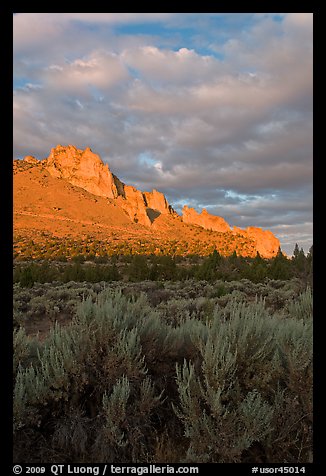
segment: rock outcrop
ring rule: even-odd
[[[146,206],[151,209],[155,210],[163,214],[171,214],[173,210],[172,209],[163,193],[160,192],[154,189],[153,188],[152,192],[143,192],[143,195],[145,199]]]
[[[271,258],[276,256],[280,247],[280,242],[271,231],[262,229],[258,227],[247,227],[246,229],[242,229],[235,226],[233,228],[233,234],[240,235],[250,238],[254,243],[256,250],[262,257],[267,258]]]
[[[184,223],[198,225],[208,230],[220,232],[226,232],[231,230],[231,229],[227,222],[221,217],[212,215],[208,213],[206,209],[203,209],[201,213],[197,213],[194,208],[189,208],[188,206],[184,206],[182,212],[182,220]]]
[[[98,154],[93,153],[89,147],[84,150],[78,149],[71,145],[64,147],[60,145],[52,149],[48,158],[43,161],[44,166],[51,176],[58,178],[63,178],[73,185],[80,187],[95,195],[111,198],[117,198],[119,194],[118,189],[121,185],[116,183],[118,180],[111,172],[108,166],[103,163]]]
[[[280,242],[271,231],[267,230],[263,230],[257,227],[247,227],[246,230],[248,236],[255,241],[256,245],[256,249],[262,257],[269,258],[276,256],[280,247]]]
[[[118,196],[117,202],[123,209],[128,215],[133,222],[141,224],[147,226],[151,226],[151,221],[147,213],[145,200],[144,199],[143,193],[132,186],[124,185],[124,196]]]
[[[31,164],[36,165],[40,162],[33,156],[25,156],[24,161],[25,162]]]
[[[151,192],[141,192],[132,186],[126,185],[122,182],[110,170],[107,164],[105,165],[98,154],[93,153],[89,147],[84,150],[78,149],[72,145],[64,146],[58,145],[51,150],[50,156],[42,161],[42,166],[49,172],[52,177],[65,179],[71,184],[82,188],[95,195],[105,197],[116,200],[118,205],[124,210],[132,221],[146,226],[150,226],[160,214],[176,214],[168,202],[163,193],[159,192],[155,189]],[[24,162],[34,165],[41,164],[38,160],[31,156],[25,156]]]
[[[271,258],[277,255],[280,245],[279,241],[271,231],[262,229],[257,227],[247,227],[245,230],[234,226],[232,231],[234,235],[240,235],[252,240],[258,253],[265,258]],[[199,225],[205,229],[224,233],[225,232],[231,231],[231,228],[223,218],[209,214],[204,208],[201,213],[197,213],[195,209],[184,206],[183,211],[182,219],[184,223]]]
[[[92,152],[89,147],[84,150],[78,149],[74,145],[63,146],[59,145],[52,149],[49,157],[41,161],[32,156],[26,156],[24,160],[14,165],[14,173],[36,167],[40,167],[46,170],[52,177],[62,179],[95,195],[106,198],[108,204],[119,207],[115,210],[121,213],[125,221],[127,218],[132,222],[149,228],[161,214],[168,219],[179,216],[169,204],[164,194],[154,189],[150,192],[143,192],[132,186],[124,184],[110,170],[108,165],[103,163],[99,155]],[[270,231],[255,227],[249,227],[245,230],[235,227],[231,228],[224,218],[212,215],[204,208],[200,214],[193,208],[184,205],[181,220],[186,225],[195,225],[214,232],[225,233],[229,232],[238,237],[243,236],[250,244],[252,251],[256,250],[263,258],[271,258],[277,254],[281,243]],[[165,217],[162,223],[168,223]]]
[[[119,204],[126,212],[132,221],[149,227],[161,214],[168,215],[176,215],[176,213],[169,204],[163,193],[159,192],[155,189],[151,192],[142,192],[131,186],[124,185],[123,190],[123,194],[116,200]]]

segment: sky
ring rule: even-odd
[[[40,159],[47,157],[52,147],[71,144],[83,149],[89,145],[122,181],[144,191],[155,188],[164,193],[174,209],[180,213],[184,204],[223,217],[232,226],[242,227],[255,226],[271,230],[280,240],[282,250],[291,256],[296,243],[307,253],[313,241],[312,197],[313,99],[313,13],[18,13],[13,15],[13,45],[14,85],[13,102],[14,160],[30,154]]]

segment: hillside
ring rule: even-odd
[[[166,253],[184,255],[192,253],[206,255],[215,248],[223,255],[228,255],[234,252],[243,256],[254,256],[258,253],[265,258],[270,258],[276,255],[280,245],[279,241],[270,231],[252,226],[244,230],[236,227],[232,229],[223,218],[211,215],[204,209],[200,214],[193,209],[185,206],[180,217],[162,193],[156,190],[143,192],[120,181],[102,161],[100,157],[88,148],[82,150],[70,145],[66,147],[59,145],[52,149],[48,158],[40,160],[28,155],[24,160],[14,160],[14,244],[16,257],[46,257],[49,253],[49,246],[60,248],[62,253],[74,255],[79,252],[99,254],[151,253],[160,254]]]

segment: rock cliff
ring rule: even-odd
[[[248,236],[255,241],[257,250],[262,257],[270,258],[277,255],[277,253],[280,247],[280,242],[271,231],[267,230],[263,230],[257,227],[247,227],[246,231]]]
[[[184,206],[182,212],[182,219],[184,223],[193,224],[198,225],[208,230],[216,231],[221,232],[226,232],[232,230],[228,224],[222,217],[212,215],[208,213],[206,209],[203,209],[201,213],[197,213],[194,208],[189,208],[188,206]]]
[[[73,185],[80,187],[95,195],[104,197],[116,200],[118,205],[123,209],[132,221],[146,226],[150,226],[160,214],[175,215],[174,211],[163,194],[155,189],[151,192],[143,192],[136,189],[135,187],[127,185],[120,181],[110,170],[109,166],[103,163],[99,155],[95,153],[88,147],[85,150],[79,149],[72,145],[65,146],[57,145],[51,152],[48,158],[44,159],[41,163],[44,168],[49,172],[52,177],[59,178],[66,180]],[[41,164],[34,156],[26,156],[23,161],[32,165]]]
[[[262,257],[271,258],[277,254],[280,246],[280,242],[271,231],[262,229],[257,227],[248,227],[244,230],[235,226],[233,229],[233,234],[243,236],[250,239],[255,243],[255,247],[257,251]],[[200,226],[205,229],[225,233],[223,232],[231,231],[231,227],[229,225],[223,218],[209,214],[206,209],[203,209],[201,213],[197,213],[195,209],[184,206],[183,209],[182,219],[184,223],[192,224]]]
[[[52,149],[48,158],[43,161],[44,166],[51,176],[58,178],[63,178],[73,185],[80,187],[95,195],[111,198],[117,198],[119,194],[117,183],[118,179],[113,176],[107,164],[105,166],[98,154],[93,153],[89,147],[84,150],[78,149],[71,145],[64,147],[59,145]]]
[[[169,204],[164,194],[154,189],[153,190],[152,192],[143,192],[143,194],[145,201],[147,207],[151,209],[156,210],[161,213],[164,214],[171,214],[172,212],[172,208]]]
[[[151,221],[147,213],[147,209],[143,194],[143,193],[132,186],[124,185],[124,197],[119,196],[117,202],[125,211],[133,222],[141,224],[147,226],[151,226]]]
[[[176,221],[170,219],[178,217],[177,223],[183,222],[183,226],[196,225],[206,230],[222,233],[231,233],[240,239],[241,235],[250,245],[255,250],[263,257],[270,258],[276,255],[280,246],[280,242],[270,231],[255,227],[249,227],[245,230],[235,227],[231,228],[224,218],[212,215],[204,208],[200,214],[193,208],[183,206],[181,221],[178,215],[169,204],[164,194],[154,189],[150,192],[143,192],[130,185],[126,185],[112,173],[108,165],[103,163],[99,155],[95,153],[88,147],[84,150],[79,149],[72,145],[64,146],[59,145],[52,149],[49,157],[41,161],[32,156],[26,156],[23,161],[18,161],[21,165],[14,163],[14,173],[36,167],[45,170],[54,178],[62,179],[89,192],[90,194],[107,199],[107,204],[114,207],[123,217],[131,222],[144,226],[148,229],[161,214],[165,217],[162,223],[169,224],[172,230],[176,227]],[[217,243],[218,237],[212,235],[211,239]],[[187,229],[184,228],[184,239],[187,239]]]

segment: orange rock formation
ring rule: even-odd
[[[110,198],[117,198],[119,194],[115,179],[108,166],[104,164],[98,155],[92,152],[90,148],[86,148],[84,151],[71,145],[64,147],[60,145],[52,149],[48,158],[43,161],[43,164],[49,172],[51,176],[65,179],[70,183],[85,189],[94,195],[103,196]]]
[[[89,147],[84,150],[78,149],[74,145],[63,146],[59,145],[52,149],[49,157],[41,161],[32,156],[26,156],[23,161],[14,161],[14,167],[15,173],[28,173],[32,170],[39,171],[33,183],[42,183],[41,187],[50,187],[50,183],[43,171],[47,173],[55,180],[61,180],[90,193],[94,198],[97,209],[107,206],[107,215],[116,218],[122,226],[126,222],[147,230],[152,229],[151,233],[162,233],[166,231],[172,240],[175,232],[176,236],[184,235],[183,239],[187,239],[187,229],[190,236],[193,232],[189,225],[196,225],[202,229],[220,233],[231,233],[238,237],[244,237],[262,257],[270,258],[276,255],[280,246],[280,241],[270,231],[255,227],[249,227],[245,230],[235,227],[231,228],[227,222],[221,217],[209,214],[205,208],[200,214],[194,209],[184,205],[181,218],[169,204],[164,194],[154,189],[150,192],[143,192],[132,186],[124,184],[111,172],[109,166],[103,163],[99,155],[92,152]],[[25,194],[24,177],[16,181],[16,196],[19,197]],[[52,209],[58,211],[62,210],[62,204],[56,205],[54,195]],[[60,220],[73,220],[73,212],[69,213]],[[33,212],[21,211],[22,216],[33,216]],[[100,204],[99,199],[95,200],[95,196],[107,201]],[[40,197],[34,197],[35,203],[43,199]],[[22,211],[27,209],[22,202]],[[74,195],[73,187],[69,193]],[[55,187],[54,183],[51,182],[51,187]],[[35,208],[31,203],[31,210]],[[93,212],[87,211],[95,214],[95,207]],[[213,234],[210,239],[214,240]]]
[[[221,217],[212,215],[208,213],[206,209],[203,209],[201,213],[197,213],[194,208],[188,208],[188,206],[184,206],[182,212],[182,219],[184,223],[186,223],[198,225],[208,230],[223,232],[230,231],[231,229],[228,223]]]

